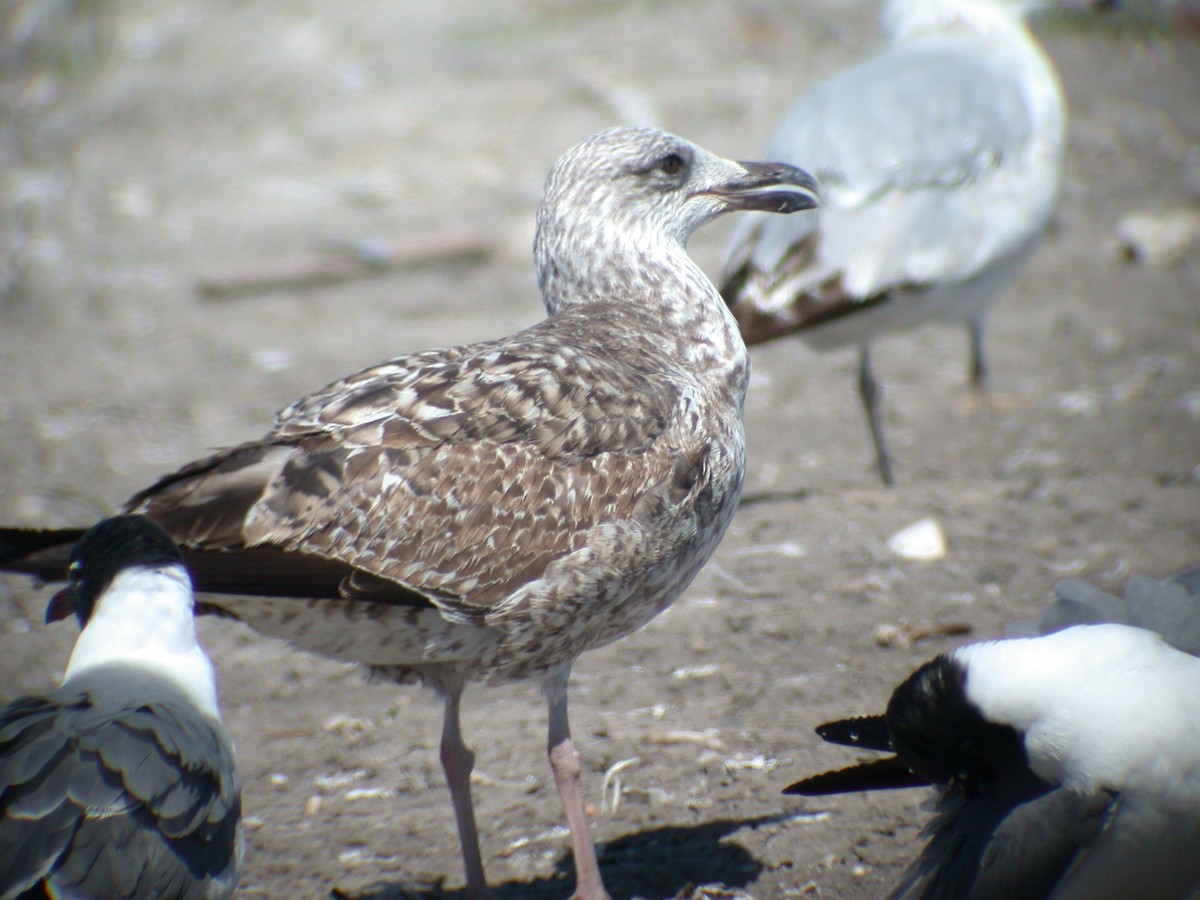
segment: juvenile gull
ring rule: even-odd
[[[937,318],[966,323],[970,339],[970,379],[977,388],[985,378],[984,313],[993,296],[1011,279],[1045,229],[1057,204],[1065,144],[1065,106],[1055,70],[1020,18],[1038,0],[888,0],[883,16],[889,49],[816,85],[791,108],[769,145],[769,157],[804,161],[822,184],[820,212],[779,221],[747,216],[734,232],[718,282],[750,345],[793,333],[820,351],[856,344],[859,348],[858,389],[867,417],[879,474],[886,485],[894,480],[881,422],[879,391],[871,370],[870,343],[878,336]]]
[[[71,556],[71,586],[54,597],[47,612],[48,621],[76,614],[82,627],[60,687],[44,696],[19,698],[0,711],[0,899],[30,896],[213,900],[232,896],[243,858],[240,792],[232,745],[220,721],[213,670],[194,634],[192,588],[178,549],[156,525],[141,517],[124,516],[100,522],[76,544]]]
[[[920,668],[895,691],[884,715],[824,724],[817,732],[831,742],[894,752],[898,755],[805,779],[784,791],[812,795],[933,783],[940,787],[935,815],[924,831],[929,840],[889,897],[907,900],[975,900],[1004,897],[1104,900],[1133,897],[1155,900],[1182,900],[1200,889],[1200,690],[1200,659],[1179,651],[1148,630],[1118,624],[1079,625],[1046,636],[968,645],[942,655]]]
[[[731,209],[790,212],[814,206],[813,180],[794,166],[725,161],[677,137],[644,128],[601,131],[567,152],[551,171],[538,215],[534,251],[547,319],[506,339],[399,357],[328,386],[285,409],[268,435],[185,467],[135,496],[128,506],[156,520],[182,545],[201,589],[256,597],[221,597],[220,605],[260,630],[335,658],[360,661],[399,680],[420,679],[446,698],[441,755],[456,813],[470,897],[488,896],[468,783],[474,759],[459,733],[459,699],[467,681],[540,678],[548,706],[548,753],[572,837],[578,897],[606,897],[590,839],[567,711],[567,681],[575,657],[641,627],[679,595],[718,545],[738,503],[744,472],[743,404],[750,365],[736,323],[711,283],[684,250],[692,230]],[[62,540],[70,534],[0,534],[0,559]],[[51,548],[9,567],[52,576]]]

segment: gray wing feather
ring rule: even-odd
[[[38,884],[67,847],[76,829],[78,817],[71,808],[59,807],[36,820],[36,826],[18,830],[0,827],[0,885],[0,898],[16,897]]]
[[[1048,633],[1079,624],[1120,623],[1155,631],[1179,650],[1194,655],[1200,655],[1200,565],[1168,579],[1159,581],[1145,576],[1135,576],[1127,582],[1124,597],[1118,598],[1078,578],[1062,580],[1055,587],[1056,602],[1044,612],[1039,625],[1041,633]]]
[[[0,718],[0,784],[18,784],[28,782],[46,767],[54,758],[55,753],[61,750],[61,738],[52,728],[57,707],[43,698],[27,697],[16,700],[7,707]],[[20,754],[8,754],[3,750],[19,739],[27,750]]]
[[[44,697],[21,699],[0,712],[0,873],[0,897],[41,882],[88,896],[137,897],[225,897],[232,891],[241,862],[240,786],[230,741],[219,724],[196,711],[182,694],[169,685],[147,684],[145,673],[105,666]]]
[[[821,212],[788,217],[744,216],[739,219],[724,272],[732,272],[750,259],[757,270],[775,272],[785,257],[820,226],[823,240],[839,245],[828,253],[827,267],[853,266],[851,238],[842,238],[835,223],[844,218],[847,232],[858,231],[850,224],[876,212],[892,224],[881,240],[891,258],[904,262],[942,245],[941,253],[954,263],[971,257],[970,244],[994,213],[977,203],[949,204],[956,188],[980,180],[1019,153],[1032,137],[1033,123],[1018,81],[966,50],[949,45],[921,43],[893,49],[835,75],[815,87],[792,107],[767,149],[768,158],[804,163],[817,176],[822,192]],[[876,289],[924,280],[919,268],[885,273]],[[826,277],[837,273],[821,271],[813,277]],[[870,231],[872,241],[881,239],[876,231]]]
[[[1032,898],[1047,897],[1083,849],[1100,833],[1113,801],[1109,794],[1086,796],[1068,790],[1052,789],[1025,769],[999,779],[968,800],[957,786],[943,789],[934,818],[925,829],[931,839],[889,896],[889,900],[1004,900],[1015,897]]]
[[[862,202],[891,187],[910,189],[925,186],[952,186],[976,177],[995,164],[996,159],[1014,154],[1030,138],[1032,126],[1019,85],[961,48],[916,45],[897,48],[839,73],[815,87],[790,110],[768,148],[768,156],[808,153],[817,174],[844,199],[849,191]]]

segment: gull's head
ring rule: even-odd
[[[539,210],[534,248],[543,292],[566,267],[585,278],[607,263],[634,253],[652,257],[657,248],[669,244],[682,248],[695,229],[727,211],[752,210],[786,213],[813,208],[818,202],[815,181],[807,172],[787,164],[734,162],[715,155],[679,137],[646,127],[626,127],[604,130],[575,145],[560,158],[547,179],[544,199]]]
[[[544,200],[539,211],[539,229],[571,223],[576,220],[601,220],[635,228],[659,231],[682,245],[697,228],[724,212],[736,210],[761,210],[784,213],[813,208],[816,204],[816,185],[810,174],[787,164],[742,163],[724,159],[674,135],[644,127],[627,127],[604,130],[575,145],[560,158],[547,180]]]
[[[69,585],[54,595],[47,608],[46,622],[64,619],[73,612],[77,617],[81,627],[86,626],[100,597],[121,572],[137,567],[184,566],[180,551],[159,526],[140,515],[122,515],[103,520],[85,533],[72,549],[68,571]]]

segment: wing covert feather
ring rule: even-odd
[[[174,539],[190,547],[271,547],[340,561],[439,600],[484,609],[585,541],[589,530],[603,519],[628,516],[642,496],[669,476],[680,448],[663,436],[688,409],[676,368],[646,336],[656,331],[626,306],[594,305],[583,311],[567,310],[505,340],[402,357],[350,376],[287,407],[269,435],[190,465],[133,498],[130,506],[163,524]]]

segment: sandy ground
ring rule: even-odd
[[[753,159],[797,90],[879,45],[873,3],[614,2],[511,0],[238,3],[207,0],[78,4],[91,18],[67,16],[68,2],[7,2],[0,138],[0,520],[17,524],[87,524],[153,478],[206,450],[261,434],[276,408],[341,374],[402,352],[503,334],[541,316],[528,249],[542,178],[561,150],[596,128],[646,116],[725,155]],[[673,897],[691,884],[718,883],[757,897],[878,895],[917,848],[923,793],[809,801],[779,795],[790,779],[853,759],[812,734],[819,721],[879,709],[900,676],[963,636],[880,647],[878,625],[965,623],[980,638],[1036,613],[1059,577],[1079,573],[1115,589],[1133,572],[1166,576],[1200,559],[1200,255],[1168,265],[1130,265],[1113,248],[1117,223],[1129,213],[1195,209],[1200,185],[1200,42],[1176,29],[1163,34],[1050,23],[1042,30],[1072,105],[1070,165],[1057,226],[991,318],[992,399],[980,410],[965,391],[965,336],[932,328],[880,343],[877,357],[900,483],[889,491],[877,484],[852,383],[853,353],[816,357],[789,341],[757,351],[749,404],[750,497],[713,561],[673,609],[630,638],[580,659],[573,682],[573,716],[605,874],[617,897]],[[426,690],[365,683],[357,670],[294,652],[231,623],[204,621],[202,635],[219,669],[223,706],[244,770],[249,849],[242,896],[323,897],[334,888],[381,897],[453,897],[463,881],[452,817],[436,756],[441,705]],[[532,684],[468,692],[464,728],[479,753],[477,793],[487,869],[502,898],[565,897],[573,880],[559,805],[544,757],[544,709]],[[485,263],[422,266],[334,285],[211,301],[197,295],[196,278],[369,238],[393,240],[443,231],[484,236],[496,249]],[[74,629],[39,624],[47,592],[0,580],[0,700],[51,687],[64,664]],[[929,515],[946,531],[949,554],[932,564],[902,561],[885,548],[890,534]],[[729,225],[698,234],[692,253],[713,271]]]

